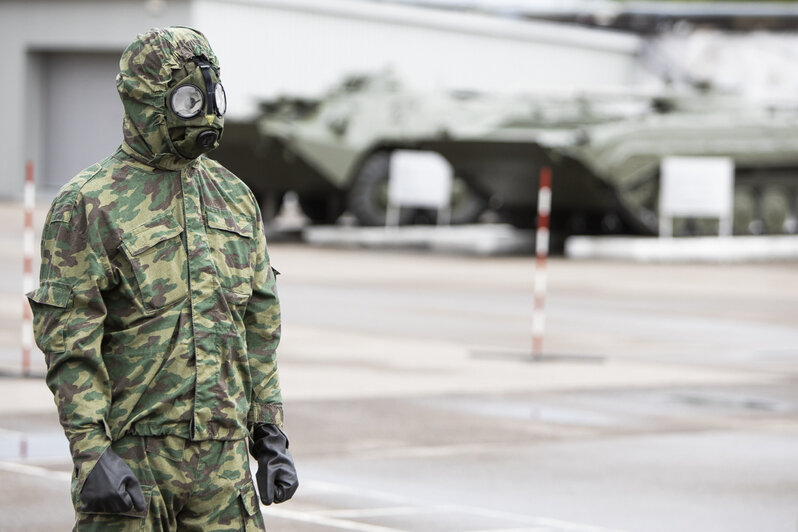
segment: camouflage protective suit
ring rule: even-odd
[[[246,438],[255,423],[282,424],[282,405],[275,351],[279,341],[280,310],[258,207],[250,190],[224,167],[203,155],[189,159],[178,151],[175,140],[188,133],[169,121],[165,98],[173,78],[187,75],[195,67],[190,58],[200,55],[218,69],[217,59],[203,35],[187,28],[170,28],[141,34],[122,55],[117,85],[125,110],[122,145],[113,155],[79,173],[59,192],[49,212],[42,236],[40,286],[28,295],[33,311],[36,342],[46,355],[47,377],[75,464],[72,491],[76,508],[83,483],[109,445],[132,467],[142,486],[149,507],[132,518],[78,513],[77,529],[134,530],[218,530],[263,529],[262,519],[247,463]],[[194,120],[221,129],[222,118],[202,114]],[[203,511],[190,505],[202,503],[211,517],[197,517]]]

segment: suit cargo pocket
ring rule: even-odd
[[[240,502],[242,510],[242,515],[243,525],[242,530],[249,531],[263,531],[263,520],[257,495],[253,486],[251,484],[242,488],[239,495]]]
[[[206,215],[207,233],[213,260],[222,287],[229,302],[236,305],[246,303],[250,298],[252,291],[251,282],[252,278],[251,255],[253,248],[253,228],[251,220],[243,216],[206,206]]]
[[[122,246],[136,280],[141,297],[142,305],[146,311],[153,311],[180,301],[187,296],[187,269],[186,253],[181,236],[183,229],[173,217],[169,216],[158,218],[133,230],[122,238]]]
[[[39,348],[46,354],[55,354],[62,353],[66,350],[65,337],[66,322],[72,306],[72,288],[65,283],[57,281],[43,281],[37,289],[26,294],[33,313],[33,324],[35,340]]]
[[[119,518],[123,517],[140,519],[144,519],[147,517],[153,496],[154,486],[148,485],[141,485],[142,493],[144,497],[144,505],[143,509],[139,510],[134,507],[129,510],[117,513],[94,511],[85,511],[80,509],[81,503],[78,495],[76,505],[78,515],[93,516],[106,516],[110,519],[109,524],[117,522],[128,522]],[[95,517],[90,521],[95,523],[102,522],[101,517]],[[144,524],[135,521],[131,521],[136,528]]]

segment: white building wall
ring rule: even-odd
[[[541,89],[620,87],[650,82],[636,58],[642,43],[636,36],[555,24],[519,21],[488,16],[351,0],[195,0],[192,20],[210,39],[222,64],[222,77],[228,93],[230,116],[244,118],[256,109],[254,104],[261,98],[285,93],[315,96],[342,80],[344,74],[373,72],[390,67],[408,85],[419,90],[464,89],[498,92],[520,92]]]

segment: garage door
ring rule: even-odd
[[[41,174],[44,188],[53,190],[59,188],[81,170],[112,153],[122,141],[121,125],[123,108],[115,87],[115,78],[118,71],[120,53],[46,53],[43,62],[44,136],[44,160]]]

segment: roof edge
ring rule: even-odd
[[[500,18],[487,14],[469,12],[464,13],[443,9],[357,0],[200,0],[208,3],[235,4],[353,19],[419,27],[453,32],[533,42],[545,42],[616,53],[635,54],[643,43],[640,37],[626,33],[603,29],[582,28],[562,23]],[[430,16],[430,10],[435,10],[435,17]]]

